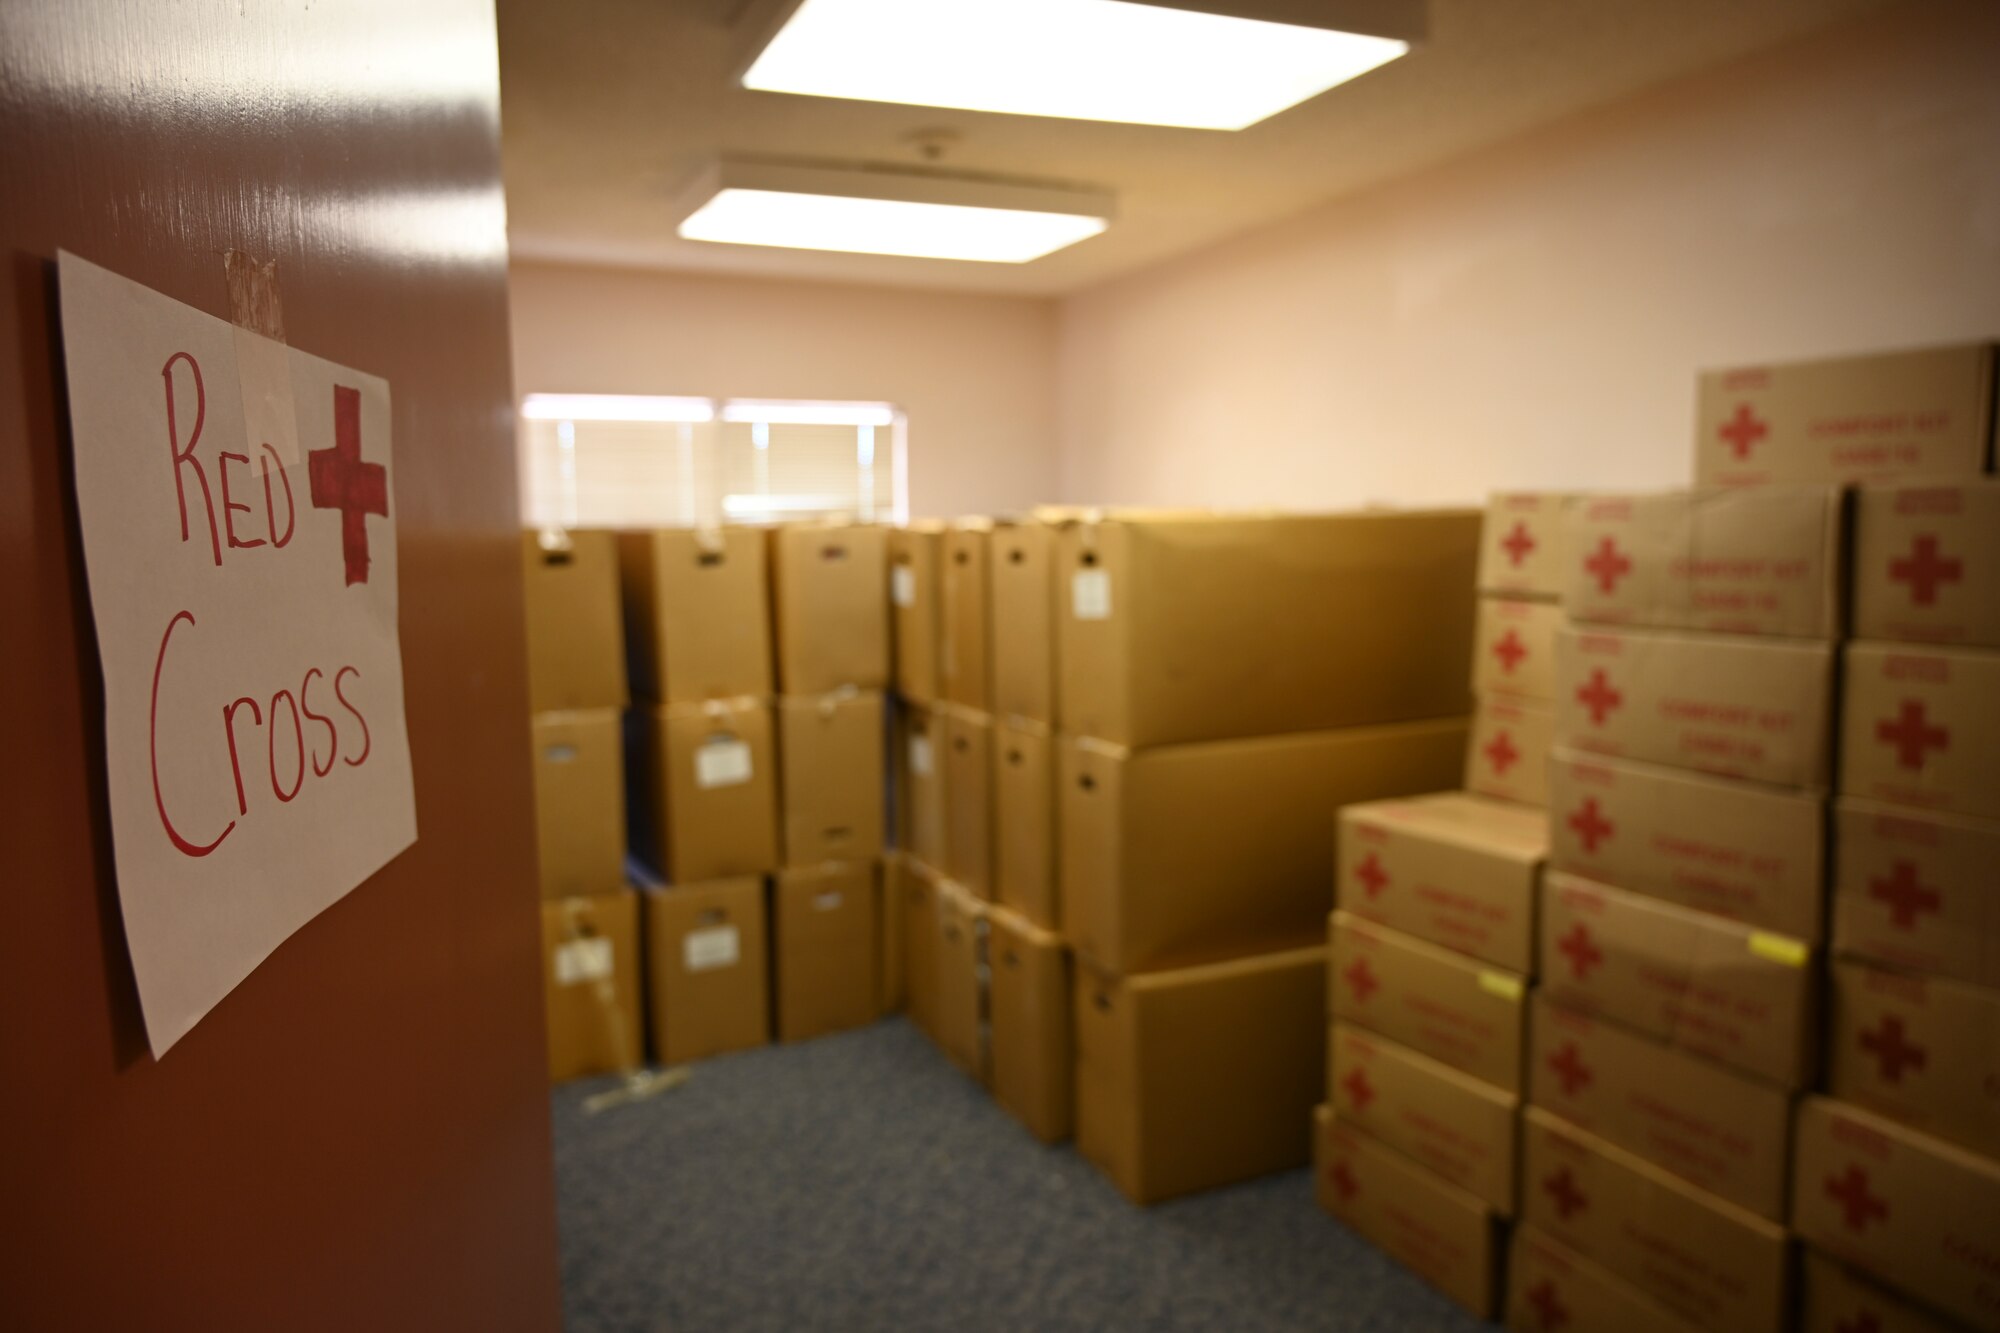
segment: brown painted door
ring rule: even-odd
[[[516,522],[493,14],[488,0],[7,1],[0,9],[0,578],[0,1131],[0,1327],[24,1329],[552,1329],[559,1321],[550,1131],[544,1068]],[[392,382],[408,719],[420,825],[417,844],[287,942],[159,1063],[146,1053],[121,932],[104,807],[102,705],[72,497],[53,260],[59,246],[225,319],[224,250],[277,258],[288,341]]]

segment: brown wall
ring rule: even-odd
[[[481,0],[401,0],[396,5],[9,1],[0,11],[0,570],[0,697],[6,701],[0,807],[6,909],[0,915],[0,1327],[27,1329],[554,1329],[559,1319],[549,1118],[543,1062],[509,391],[505,249],[492,8]],[[290,342],[392,382],[407,700],[420,832],[416,846],[300,931],[157,1064],[146,1052],[116,907],[102,781],[102,711],[69,472],[53,260],[59,246],[224,318],[223,250],[277,257]]]

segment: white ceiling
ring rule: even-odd
[[[506,178],[513,252],[517,258],[1049,295],[1078,289],[1683,74],[1875,7],[1882,0],[1432,0],[1432,39],[1407,57],[1241,132],[1223,133],[1019,117],[749,92],[727,83],[729,0],[499,0]],[[1026,265],[998,265],[778,250],[683,241],[673,235],[673,196],[706,159],[721,152],[917,164],[911,135],[938,127],[961,136],[941,166],[1106,186],[1119,194],[1119,218],[1107,233]]]

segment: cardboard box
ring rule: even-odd
[[[1525,976],[1533,973],[1535,892],[1548,842],[1548,818],[1538,810],[1457,792],[1348,805],[1340,811],[1338,831],[1338,905],[1352,914]]]
[[[946,874],[980,899],[992,901],[994,853],[993,824],[994,794],[993,720],[986,714],[947,705],[936,710],[944,729],[945,801],[944,867]]]
[[[777,770],[771,710],[764,702],[746,699],[647,709],[641,714],[643,741],[629,761],[635,851],[674,883],[685,884],[730,876],[768,873],[778,867]]]
[[[839,692],[817,698],[782,698],[778,704],[781,802],[784,860],[790,866],[806,866],[832,860],[873,861],[883,853],[886,819],[886,728],[883,696],[877,692]]]
[[[938,981],[939,959],[942,949],[942,928],[939,915],[938,881],[934,873],[913,858],[901,858],[902,873],[898,881],[901,895],[899,910],[903,920],[905,972],[905,1004],[909,1020],[934,1040],[938,1042]]]
[[[1569,629],[1559,632],[1556,743],[1579,750],[1793,787],[1822,790],[1829,785],[1833,650],[1827,643],[1752,637]]]
[[[990,525],[983,519],[962,519],[948,526],[943,542],[943,652],[941,664],[941,692],[945,701],[982,712],[990,710],[992,689]]]
[[[2000,647],[2000,479],[1879,483],[1856,492],[1853,576],[1854,635],[1862,639],[1928,642],[1970,647]]]
[[[1803,1299],[1799,1333],[1960,1333],[1960,1327],[1916,1304],[1912,1299],[1868,1279],[1808,1246],[1802,1250]]]
[[[1792,1223],[1797,1233],[1819,1249],[1902,1290],[1923,1293],[1929,1304],[1977,1329],[2000,1331],[2000,1227],[2000,1164],[1843,1102],[1813,1096],[1800,1105],[1797,1128],[1798,1144],[1793,1180]]]
[[[888,535],[889,582],[893,639],[893,675],[896,691],[909,700],[928,705],[939,701],[939,674],[942,652],[941,564],[944,524],[934,521],[915,521],[907,527],[891,529]]]
[[[905,902],[908,894],[905,881],[910,872],[907,858],[900,852],[890,851],[885,857],[878,886],[876,914],[878,923],[877,948],[876,1013],[884,1016],[904,1009],[907,999],[908,964]]]
[[[1476,584],[1482,593],[1555,601],[1561,595],[1568,558],[1567,512],[1574,498],[1566,494],[1513,492],[1491,494],[1484,517]]]
[[[1072,991],[1069,952],[1059,937],[1004,908],[988,909],[989,998],[992,1082],[995,1099],[1044,1143],[1056,1143],[1071,1137],[1074,1105],[1074,1051],[1072,1037]]]
[[[777,1035],[781,1041],[796,1041],[866,1025],[877,1018],[878,867],[871,862],[838,862],[780,871],[774,880],[774,944]]]
[[[1995,1159],[2000,1159],[2000,990],[1838,960],[1832,965],[1826,1091],[1833,1096]]]
[[[1097,966],[1125,974],[1322,941],[1333,892],[1327,869],[1335,864],[1336,810],[1356,801],[1435,790],[1455,782],[1463,752],[1464,723],[1455,719],[1130,751],[1096,741],[1067,738],[1058,747],[1058,829],[1064,936]]]
[[[1605,1268],[1561,1244],[1536,1227],[1516,1226],[1509,1247],[1506,1326],[1512,1333],[1552,1333],[1566,1329],[1617,1330],[1621,1333],[1700,1333],[1705,1325],[1683,1320]]]
[[[617,892],[625,887],[626,824],[621,719],[617,709],[536,714],[531,720],[533,775],[541,896],[546,899]]]
[[[1842,484],[1880,477],[1972,475],[1989,467],[1994,425],[1994,358],[1991,344],[1975,343],[1772,365],[1750,365],[1702,372],[1698,382],[1695,452],[1699,485]]]
[[[818,695],[845,687],[878,691],[889,684],[888,529],[872,525],[837,523],[804,523],[784,525],[770,531],[775,643],[779,689],[787,695]]]
[[[745,876],[670,888],[650,888],[645,894],[648,1005],[655,1061],[663,1065],[674,1065],[764,1045],[770,1040],[769,941],[765,882],[761,877]]]
[[[1596,495],[1580,498],[1569,515],[1572,550],[1562,605],[1573,621],[1739,634],[1831,638],[1841,634],[1843,506],[1839,490],[1824,486],[1785,486],[1748,489],[1684,490],[1652,494]]]
[[[1545,806],[1548,798],[1547,762],[1554,731],[1554,714],[1549,706],[1505,696],[1489,696],[1478,699],[1465,757],[1464,787],[1483,795],[1537,807]]]
[[[986,905],[959,884],[943,878],[936,887],[938,939],[935,957],[937,993],[935,1013],[935,1038],[947,1057],[964,1072],[986,1086],[991,1084],[987,1020],[987,934]]]
[[[667,529],[619,533],[616,543],[631,687],[642,697],[664,704],[699,703],[709,699],[772,694],[769,582],[765,532],[749,527]]]
[[[1142,1205],[1303,1165],[1310,1159],[1311,1111],[1325,1087],[1325,948],[1315,947],[1142,976],[1116,978],[1079,964],[1075,975],[1076,1144],[1079,1154],[1103,1171],[1129,1200]]]
[[[1336,911],[1331,918],[1330,1008],[1334,1017],[1363,1027],[1510,1093],[1519,1093],[1525,1037],[1525,978]]]
[[[534,713],[624,707],[628,700],[615,542],[611,532],[549,530],[522,532],[521,540],[530,709]]]
[[[1610,760],[1557,747],[1550,757],[1550,863],[1553,867],[1810,942],[1822,939],[1827,804],[1822,795],[1699,775],[1664,766]]]
[[[1521,1218],[1533,1228],[1603,1268],[1676,1315],[1714,1333],[1783,1333],[1789,1309],[1790,1247],[1786,1230],[1688,1183],[1651,1162],[1568,1123],[1541,1107],[1530,1106],[1524,1113]]]
[[[1448,1183],[1475,1196],[1500,1217],[1514,1213],[1516,1190],[1518,1097],[1350,1024],[1334,1023],[1330,1031],[1328,1098],[1344,1120],[1418,1163]]]
[[[895,783],[899,846],[915,859],[936,870],[945,862],[946,820],[944,749],[946,745],[942,715],[922,706],[907,703],[898,709]]]
[[[1491,595],[1481,597],[1478,602],[1472,682],[1475,695],[1507,695],[1551,704],[1555,697],[1555,634],[1564,622],[1564,611],[1558,604]]]
[[[1841,733],[1841,793],[1989,820],[2000,820],[2000,651],[1926,649],[1857,642],[1847,645]]]
[[[1056,534],[1051,524],[1037,519],[995,521],[991,539],[992,710],[998,718],[1033,720],[1052,730],[1056,726],[1055,643],[1056,588],[1055,573]]]
[[[1057,930],[1060,921],[1058,896],[1055,776],[1055,738],[1041,724],[1019,716],[999,720],[994,736],[996,754],[993,775],[994,893],[996,900],[1044,929]]]
[[[552,1082],[635,1069],[643,1062],[643,1031],[639,1005],[640,969],[637,897],[630,889],[617,892],[546,901],[542,905],[542,937],[549,1071]]]
[[[1872,802],[1844,799],[1835,806],[1836,829],[1832,903],[1834,947],[1841,954],[1991,987],[2000,987],[2000,892],[1994,892],[1993,867],[2000,864],[2000,824],[1940,816]]]
[[[1551,1001],[1617,1021],[1672,1048],[1722,1063],[1756,1078],[1799,1089],[1814,1075],[1819,1032],[1812,950],[1806,943],[1552,870],[1545,879],[1539,938],[1542,990]]]
[[[1463,669],[1471,648],[1473,567],[1480,520],[1469,511],[1221,519],[1126,517],[1066,526],[1059,535],[1058,696],[1064,731],[1135,748],[1449,716],[1466,712],[1469,693]]]
[[[1716,1063],[1667,1046],[1609,1021],[1566,1009],[1540,993],[1533,1000],[1528,1095],[1530,1102],[1759,1216],[1776,1221],[1784,1218],[1784,1184],[1789,1153],[1791,1100],[1782,1088],[1746,1077]]]
[[[1317,1198],[1322,1208],[1480,1319],[1493,1317],[1503,1242],[1495,1219],[1483,1201],[1445,1181],[1378,1142],[1323,1104],[1314,1111]]]

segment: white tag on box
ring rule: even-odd
[[[740,935],[738,927],[730,924],[694,930],[684,937],[683,946],[684,967],[689,972],[697,972],[736,965],[740,958]]]
[[[554,954],[555,973],[558,985],[566,986],[610,978],[613,971],[613,949],[611,939],[599,936],[575,939],[559,945]]]
[[[812,900],[814,910],[822,912],[836,910],[844,903],[844,895],[838,891],[827,891],[815,895]]]
[[[914,569],[907,565],[898,564],[891,569],[892,602],[899,608],[913,608],[916,601],[916,578]]]
[[[1072,578],[1072,613],[1076,620],[1101,620],[1111,615],[1111,588],[1108,571],[1100,569],[1087,569],[1076,572]]]
[[[753,772],[751,750],[748,743],[740,739],[717,737],[704,742],[696,751],[696,781],[699,788],[706,789],[743,784],[749,782]]]
[[[914,734],[909,740],[909,765],[913,775],[923,777],[931,776],[933,770],[932,746],[928,736]]]

